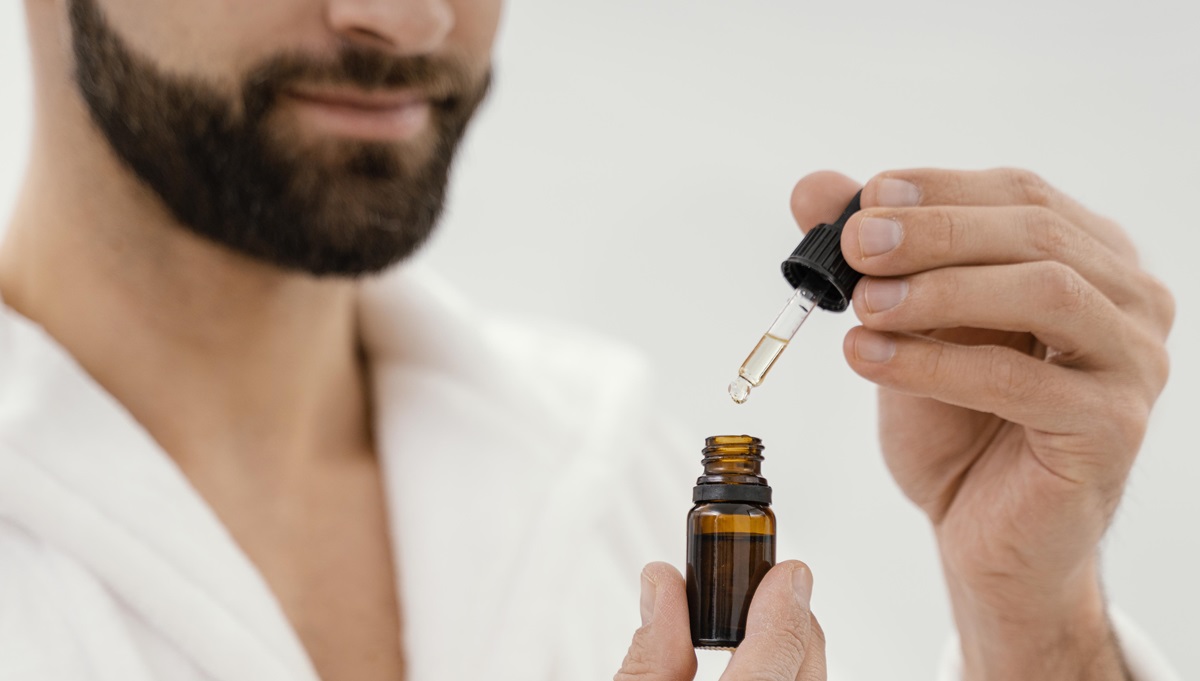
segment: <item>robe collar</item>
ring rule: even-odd
[[[371,367],[376,442],[382,461],[400,600],[406,668],[410,679],[466,678],[485,675],[529,631],[505,630],[506,611],[523,606],[511,599],[512,588],[528,572],[530,524],[549,489],[545,464],[553,459],[552,436],[538,429],[547,408],[521,389],[523,382],[496,349],[477,314],[430,276],[404,267],[361,285],[360,333]],[[87,570],[119,601],[212,678],[221,681],[317,681],[316,673],[296,634],[262,576],[166,452],[117,400],[106,393],[43,328],[5,307],[0,320],[0,515]],[[530,679],[540,675],[526,665]]]

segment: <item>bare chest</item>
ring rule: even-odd
[[[370,465],[321,474],[310,484],[299,485],[291,494],[254,499],[223,498],[218,491],[211,502],[238,542],[263,575],[280,604],[323,681],[400,681],[404,676],[399,607],[384,493],[373,461]]]

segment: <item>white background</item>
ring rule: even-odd
[[[658,363],[658,374],[646,381],[699,444],[710,433],[749,432],[764,438],[784,541],[782,556],[805,558],[817,574],[815,606],[828,634],[833,667],[846,679],[929,679],[950,620],[926,521],[897,492],[877,452],[873,389],[844,366],[839,344],[853,316],[814,315],[764,386],[742,407],[731,406],[723,388],[788,293],[777,268],[799,237],[786,206],[791,185],[806,172],[830,167],[864,180],[880,170],[901,167],[1025,166],[1130,229],[1149,269],[1170,284],[1180,308],[1171,342],[1173,370],[1115,525],[1105,541],[1105,579],[1110,596],[1148,632],[1187,678],[1200,678],[1200,494],[1200,451],[1196,430],[1200,390],[1200,278],[1196,191],[1200,184],[1200,5],[1191,0],[1131,3],[961,2],[731,2],[727,0],[526,0],[510,4],[497,57],[497,87],[461,158],[448,217],[425,257],[487,308],[533,317],[553,317],[638,344]],[[0,11],[0,216],[8,214],[22,172],[30,126],[29,81],[19,3],[6,1]]]

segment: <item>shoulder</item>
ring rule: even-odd
[[[574,429],[619,418],[618,413],[638,416],[625,427],[636,427],[657,411],[648,407],[644,389],[650,364],[642,354],[628,345],[552,321],[517,319],[473,303],[435,274],[416,268],[410,271],[397,271],[364,285],[360,299],[360,324],[364,347],[374,366],[410,380],[416,376],[476,397],[478,401],[506,411],[508,418],[543,424],[553,430]]]
[[[536,423],[554,423],[557,455],[578,484],[621,504],[621,512],[607,507],[597,519],[609,523],[619,520],[626,538],[631,540],[636,528],[651,530],[650,518],[672,518],[690,506],[690,488],[698,472],[699,448],[690,446],[686,434],[661,403],[654,388],[653,367],[643,354],[624,343],[554,323],[497,321],[485,331],[497,355],[513,372],[520,399],[536,410]],[[597,497],[573,497],[570,503],[593,503]],[[661,545],[664,534],[651,531],[655,543]]]
[[[418,414],[463,428],[487,427],[514,435],[528,457],[562,480],[595,489],[608,485],[629,497],[637,486],[657,490],[648,496],[659,499],[666,484],[678,485],[686,498],[695,457],[662,403],[654,391],[653,367],[643,354],[628,344],[558,322],[515,318],[471,302],[437,276],[423,270],[394,272],[363,287],[360,310],[363,343],[372,364],[377,393],[386,396],[380,403],[393,405],[395,418],[406,411],[410,429],[422,426]]]
[[[523,388],[536,391],[540,399],[548,405],[564,409],[571,408],[596,416],[612,412],[636,412],[644,417],[654,411],[648,409],[646,389],[651,383],[649,376],[652,368],[646,356],[630,345],[583,330],[548,321],[521,321],[496,319],[484,329],[484,338],[499,362],[504,364]]]

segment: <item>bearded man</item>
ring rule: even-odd
[[[435,281],[401,265],[438,222],[454,151],[489,86],[500,0],[25,0],[35,76],[36,122],[28,174],[0,254],[0,378],[0,679],[218,680],[579,679],[616,667],[605,613],[633,607],[629,576],[651,557],[678,555],[673,529],[691,470],[638,390],[639,360],[603,342],[487,319]],[[908,171],[885,172],[868,182],[842,241],[847,259],[867,276],[854,293],[861,326],[846,337],[847,361],[882,387],[884,452],[900,487],[927,513],[937,533],[958,630],[963,679],[1168,679],[1130,635],[1113,633],[1095,556],[1166,374],[1164,340],[1174,316],[1170,294],[1139,268],[1124,232],[1023,171]],[[746,640],[729,662],[731,679],[825,679],[824,638],[809,608],[812,574],[798,561],[784,561],[769,573],[755,594]],[[642,572],[642,619],[618,678],[685,681],[695,673],[682,579],[668,564],[652,563]],[[792,200],[804,227],[835,218],[860,186],[839,174],[820,173],[800,180]],[[596,503],[611,489],[623,490],[619,509]]]

